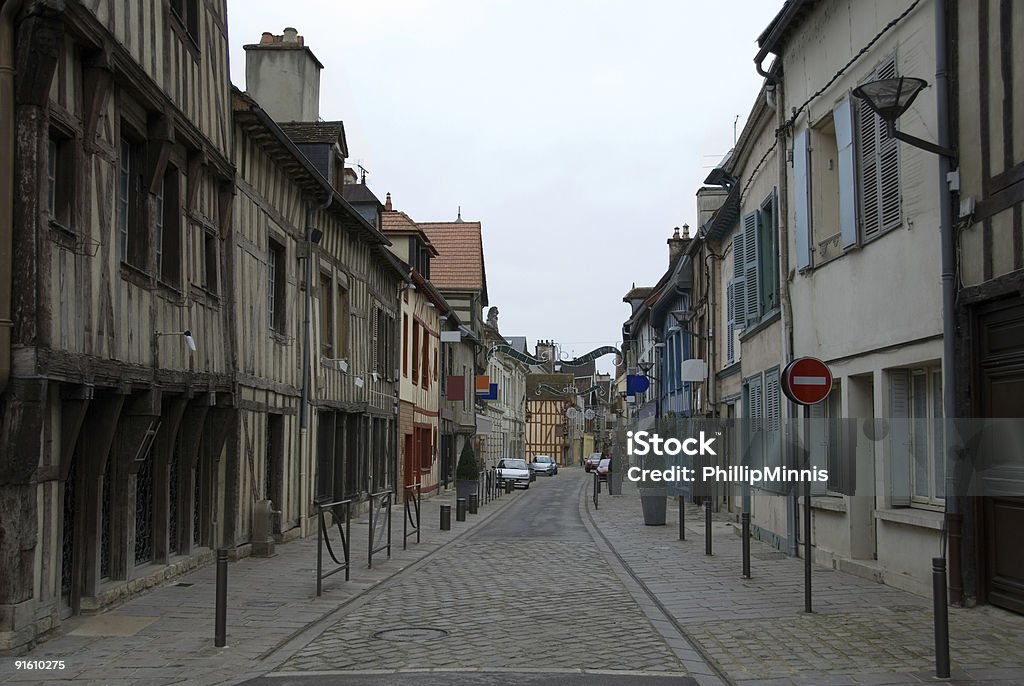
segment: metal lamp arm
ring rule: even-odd
[[[894,122],[886,121],[886,126],[887,132],[890,137],[916,147],[938,155],[947,157],[953,160],[957,160],[957,151],[953,148],[947,148],[923,139],[896,130]]]

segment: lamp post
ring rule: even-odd
[[[935,9],[936,59],[936,101],[939,142],[934,143],[897,131],[894,123],[910,106],[927,83],[923,79],[907,77],[883,79],[863,84],[851,92],[882,118],[889,136],[910,145],[939,155],[939,193],[943,320],[943,354],[942,365],[945,454],[953,458],[945,460],[947,466],[955,465],[955,451],[952,445],[953,432],[948,430],[948,422],[956,415],[954,367],[955,344],[955,238],[952,223],[952,186],[959,181],[955,170],[957,153],[951,144],[948,87],[947,23],[945,2],[937,2]],[[933,558],[934,579],[933,588],[937,677],[944,678],[950,676],[946,585],[946,557]],[[957,485],[955,475],[945,495],[945,520],[949,529],[950,551],[950,574],[954,584],[953,598],[958,601],[962,593],[960,574],[960,504],[956,493]]]

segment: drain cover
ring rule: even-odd
[[[402,642],[426,642],[446,637],[449,633],[444,630],[434,628],[418,627],[392,629],[379,631],[374,634],[374,637],[383,640]]]

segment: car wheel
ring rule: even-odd
[[[530,484],[528,482],[525,486],[524,490],[528,490],[530,488]]]

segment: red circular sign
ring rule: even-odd
[[[803,405],[812,405],[820,402],[828,396],[832,387],[832,375],[827,365],[817,358],[805,357],[793,360],[785,367],[782,374],[782,388],[785,395],[794,402]]]

